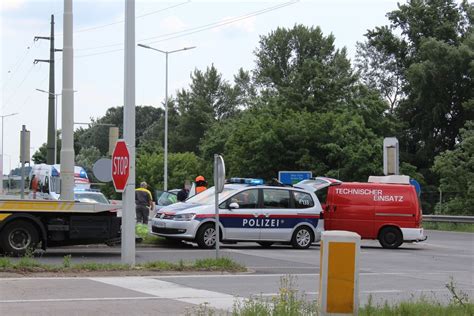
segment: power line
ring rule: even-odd
[[[37,91],[33,89],[32,89],[28,96],[27,96],[25,100],[21,105],[16,108],[17,111],[20,111],[31,98],[34,93]],[[41,85],[45,82],[49,75],[50,74],[46,73],[43,78],[39,83],[38,86],[43,86]]]
[[[146,41],[151,39],[160,38],[164,39],[149,42],[146,44],[161,42],[177,38],[220,27],[263,14],[297,3],[300,0],[293,0],[288,2],[256,11],[242,15],[238,17],[215,22],[199,26],[176,32],[169,33],[152,37],[141,39],[137,41]],[[122,48],[115,49],[101,52],[75,56],[76,58],[80,58],[105,54],[121,51],[124,49]],[[100,46],[93,48],[89,48],[77,49],[80,50],[91,50],[111,47],[120,46],[124,43],[113,44]]]
[[[5,90],[9,83],[11,83],[13,78],[17,72],[18,68],[19,70],[23,64],[24,61],[29,54],[34,43],[33,41],[31,44],[26,47],[26,49],[25,53],[21,56],[19,58],[15,63],[11,70],[8,71],[9,74],[10,72],[10,76],[7,78],[5,78],[5,82],[3,84],[2,89]]]
[[[155,14],[181,6],[190,3],[190,0],[188,0],[188,1],[180,3],[154,11],[153,11],[139,15],[138,14],[135,18],[137,19],[151,15]],[[124,19],[119,21],[113,22],[101,25],[85,28],[74,31],[74,33],[78,33],[85,32],[98,29],[107,27],[119,24],[124,23]],[[59,36],[63,33],[58,33]]]
[[[33,63],[32,65],[28,71],[25,75],[23,79],[19,85],[18,85],[14,91],[7,100],[6,103],[7,104],[9,104],[9,101],[14,97],[25,81],[29,76],[33,69],[35,65]]]

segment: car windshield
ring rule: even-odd
[[[163,192],[157,202],[158,205],[162,206],[166,206],[177,202],[177,196],[174,194],[167,192]]]
[[[105,196],[103,194],[99,193],[75,193],[74,198],[77,201],[81,202],[94,203],[98,203],[109,204],[109,202]]]
[[[186,203],[190,203],[204,205],[208,205],[214,203],[215,196],[214,195],[214,187],[212,187],[186,200]],[[219,200],[223,200],[230,196],[231,194],[235,193],[237,189],[233,188],[225,187],[223,191],[219,195]]]

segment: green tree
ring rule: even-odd
[[[330,112],[320,114],[303,111],[276,111],[268,108],[255,109],[247,111],[241,116],[225,123],[217,124],[208,132],[200,147],[203,154],[203,159],[210,160],[214,153],[222,153],[225,159],[228,176],[254,177],[259,176],[267,179],[277,177],[278,171],[283,170],[311,170],[314,174],[332,176],[345,180],[366,180],[368,175],[379,174],[381,170],[381,139],[365,126],[363,118],[357,114],[346,111],[340,113]]]
[[[307,27],[303,25],[296,25],[291,29],[279,28],[266,36],[261,36],[259,46],[255,52],[257,59],[254,73],[255,81],[263,91],[262,95],[277,96],[281,99],[274,105],[295,110],[326,111],[335,108],[342,104],[346,105],[352,94],[352,88],[357,79],[351,68],[350,62],[346,55],[346,49],[335,49],[334,43],[335,39],[333,35],[324,36],[320,28]]]
[[[203,72],[199,70],[195,70],[191,76],[191,84],[189,89],[183,89],[178,92],[176,100],[177,106],[177,110],[180,116],[177,128],[179,132],[179,136],[175,139],[178,151],[183,152],[193,152],[197,153],[199,141],[203,136],[208,128],[215,122],[227,119],[236,115],[239,111],[236,89],[229,83],[223,79],[221,74],[218,73],[216,68],[212,65]]]
[[[82,149],[75,159],[75,165],[83,167],[86,171],[88,173],[89,179],[96,179],[93,176],[92,170],[94,163],[102,157],[102,155],[98,149],[94,147],[87,147]]]
[[[32,156],[32,160],[35,164],[39,164],[46,163],[47,151],[47,144],[45,143],[44,142]],[[57,144],[56,148],[57,152],[57,156],[56,159],[57,163],[60,163],[61,140],[61,132],[59,129],[57,132]]]
[[[360,69],[364,81],[376,88],[391,102],[391,108],[395,111],[396,119],[403,123],[399,126],[398,137],[403,151],[402,158],[411,164],[417,166],[429,182],[434,181],[429,173],[434,157],[439,153],[454,147],[459,136],[459,129],[474,116],[473,85],[472,76],[474,69],[473,63],[474,41],[472,29],[473,5],[465,1],[458,5],[454,0],[412,0],[407,3],[399,5],[397,9],[387,14],[391,26],[378,27],[366,33],[367,41],[359,46]]]
[[[81,148],[92,147],[96,147],[102,155],[107,155],[109,147],[109,125],[119,127],[120,133],[121,135],[123,132],[123,106],[109,108],[104,116],[98,119],[91,119],[92,123],[86,128],[80,128],[75,133],[75,138],[77,141],[79,150],[76,154],[80,152]],[[160,119],[164,111],[161,109],[150,106],[136,106],[136,132],[137,146],[139,146],[142,135],[152,124]]]
[[[175,188],[181,188],[183,185],[185,180],[193,180],[196,176],[202,172],[201,163],[200,159],[193,153],[170,153],[168,156],[168,185],[170,189]],[[136,183],[140,183],[142,181],[146,181],[150,186],[152,190],[163,189],[163,176],[164,160],[163,153],[145,153],[138,156],[136,162]]]
[[[35,164],[39,164],[46,163],[47,151],[47,144],[45,143],[43,143],[34,154],[33,153],[32,159]]]
[[[436,210],[440,213],[474,216],[474,121],[468,121],[460,133],[460,142],[456,144],[454,149],[446,151],[436,157],[433,169],[440,177],[440,190],[445,193],[448,199],[440,205],[438,204]]]

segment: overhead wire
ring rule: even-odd
[[[11,74],[5,78],[5,81],[2,86],[2,90],[6,90],[4,89],[11,83],[17,72],[21,67],[26,58],[29,54],[35,42],[33,41],[31,44],[26,47],[26,50],[24,54],[19,57],[12,68],[13,69],[11,69],[7,71]]]
[[[199,26],[176,32],[169,33],[137,40],[140,41],[147,41],[151,39],[162,38],[162,39],[154,41],[146,42],[149,44],[166,41],[177,38],[186,36],[208,30],[220,27],[263,14],[280,9],[287,6],[292,5],[298,2],[300,0],[293,0],[288,2],[287,2],[263,9],[245,14],[238,17],[228,19],[206,24]],[[75,56],[75,58],[80,58],[99,55],[122,51],[124,48],[118,48],[116,49],[99,52]],[[105,45],[92,48],[83,48],[77,50],[91,50],[111,47],[120,46],[124,43],[117,43],[115,44]]]
[[[139,15],[138,15],[134,18],[136,19],[144,17],[155,14],[175,8],[186,4],[190,3],[190,0],[187,0],[189,1],[179,3],[165,8],[154,11],[149,12]],[[107,27],[123,23],[125,22],[125,20],[121,20],[119,21],[113,22],[105,24],[81,29],[74,31],[74,33],[80,33]],[[61,34],[60,32],[59,35]]]
[[[28,78],[32,71],[35,66],[33,63],[25,75],[20,83],[9,97],[6,101],[5,104],[8,106],[12,98],[16,95],[18,91],[21,87],[27,78]]]
[[[10,70],[11,75],[7,78],[5,78],[5,82],[3,83],[2,90],[4,91],[10,83],[12,83],[15,75],[18,69],[20,69],[30,52],[32,47],[36,46],[38,42],[33,41],[30,45],[27,46],[27,50],[24,55],[17,60],[12,69],[14,70]],[[162,12],[168,10],[190,3],[190,0],[176,4],[157,10],[149,12],[144,13],[136,16],[136,18],[141,18]],[[115,22],[77,30],[73,33],[77,33],[89,31],[107,27],[112,25],[119,24],[124,22],[124,20]],[[10,96],[6,105],[10,101],[17,91],[23,84],[31,72],[34,66],[29,69],[27,73],[21,82]],[[54,10],[55,15],[60,11]],[[56,33],[57,37],[63,33]]]

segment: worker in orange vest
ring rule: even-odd
[[[198,176],[197,176],[195,180],[196,186],[196,194],[198,194],[207,189],[207,185],[208,185],[204,177],[200,175]]]

